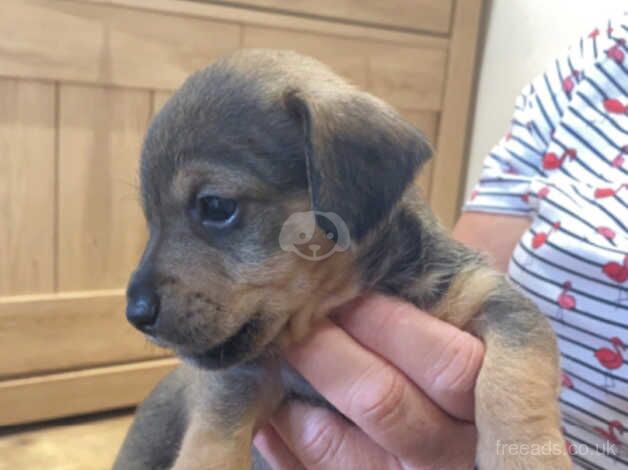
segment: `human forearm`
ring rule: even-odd
[[[490,264],[501,272],[506,272],[511,255],[519,239],[530,223],[529,219],[524,217],[476,212],[464,212],[453,229],[453,238],[474,249],[487,254]]]

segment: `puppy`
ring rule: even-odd
[[[452,324],[470,331],[485,341],[486,353],[476,386],[477,461],[481,469],[565,469],[570,467],[561,433],[557,396],[559,387],[556,344],[551,328],[536,308],[488,266],[479,255],[449,238],[412,187],[418,172],[431,153],[423,136],[381,100],[359,91],[313,59],[285,51],[247,50],[229,56],[190,77],[153,119],[144,142],[140,168],[143,205],[151,236],[128,288],[127,318],[157,344],[173,349],[185,363],[165,378],[141,406],[115,464],[115,469],[241,469],[265,465],[258,457],[251,458],[251,441],[255,430],[286,397],[324,404],[325,400],[279,358],[278,349],[305,336],[313,323],[338,306],[365,292],[376,291],[398,296]],[[496,441],[551,448],[535,455],[502,455]]]

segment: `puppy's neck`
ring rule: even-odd
[[[357,250],[357,265],[362,277],[363,290],[371,290],[401,297],[428,311],[435,306],[446,292],[467,250],[459,244],[446,236],[445,231],[429,208],[418,195],[416,189],[410,188],[388,218],[361,243]]]

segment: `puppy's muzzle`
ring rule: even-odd
[[[146,333],[151,333],[152,328],[155,324],[159,314],[159,298],[150,282],[143,280],[133,280],[129,286],[127,293],[127,299],[126,316],[129,322],[138,329]]]

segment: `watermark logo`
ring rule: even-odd
[[[291,252],[304,259],[315,261],[327,259],[335,253],[346,251],[350,246],[350,239],[348,227],[340,216],[332,212],[309,211],[292,213],[282,226],[279,236],[279,242],[281,249],[287,252]]]
[[[548,441],[544,443],[516,443],[497,440],[496,445],[496,455],[545,456],[558,455],[566,453],[572,455],[586,456],[587,455],[618,455],[618,448],[616,444],[607,441],[599,445],[594,445],[575,444],[571,442],[560,443],[553,441]]]

